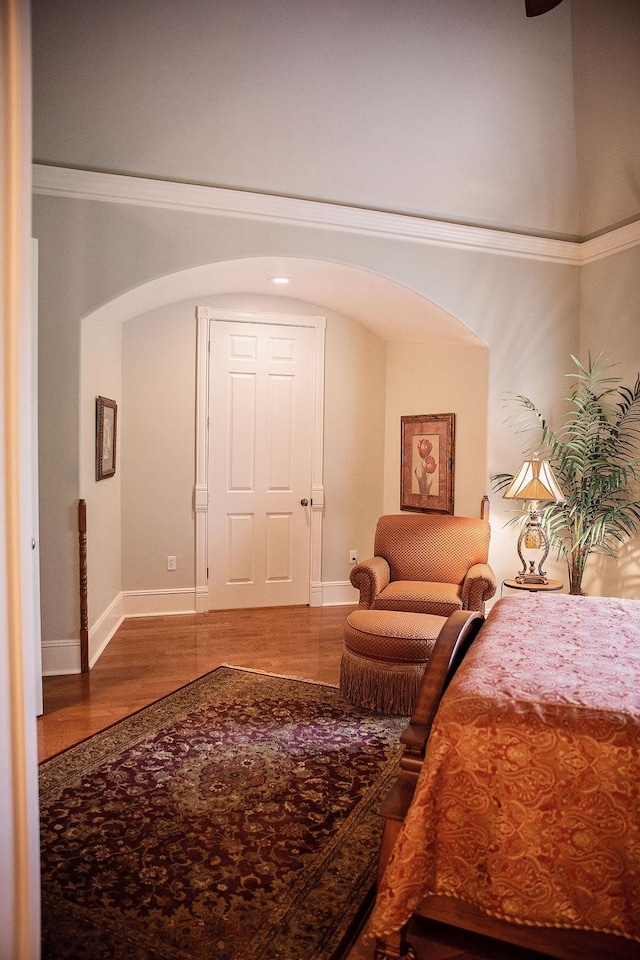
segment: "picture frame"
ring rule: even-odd
[[[400,509],[404,510],[454,514],[454,469],[455,413],[401,416],[401,476]]]
[[[99,395],[96,399],[96,439],[95,466],[96,482],[114,476],[116,471],[117,431],[117,402]]]

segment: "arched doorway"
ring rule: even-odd
[[[475,465],[486,459],[486,364],[487,347],[460,321],[429,300],[389,278],[340,263],[298,258],[259,257],[202,265],[149,282],[108,303],[83,321],[82,354],[81,491],[87,501],[93,535],[89,537],[89,597],[95,601],[88,623],[99,625],[89,643],[94,660],[124,614],[180,612],[197,609],[197,566],[202,564],[191,519],[191,561],[178,570],[186,579],[176,589],[169,586],[163,555],[177,552],[170,535],[163,542],[156,519],[170,509],[155,502],[154,484],[184,469],[190,458],[172,457],[171,464],[157,465],[149,457],[139,469],[137,501],[150,516],[148,530],[137,535],[135,564],[117,537],[135,511],[123,509],[118,497],[93,480],[94,427],[90,398],[104,392],[95,381],[97,344],[106,325],[121,336],[120,362],[127,378],[136,375],[128,367],[129,330],[145,326],[140,355],[147,367],[154,366],[158,343],[154,332],[177,305],[187,322],[192,350],[196,304],[203,303],[241,307],[260,298],[290,312],[326,313],[334,317],[330,380],[331,435],[326,438],[332,489],[326,509],[320,603],[348,602],[348,551],[337,533],[360,507],[349,503],[354,487],[375,486],[369,505],[361,510],[359,530],[373,528],[372,513],[395,511],[396,460],[393,449],[396,413],[442,412],[441,402],[452,408],[464,399],[456,394],[453,370],[461,365],[479,372],[472,398],[474,425],[458,432],[466,450],[473,433],[473,450],[467,456]],[[352,404],[353,381],[366,377],[370,353],[377,364],[377,374],[363,387],[379,406],[367,426],[367,402],[347,425],[339,403]],[[185,507],[184,482],[180,494],[183,516],[191,512],[194,487],[192,475]],[[278,274],[291,277],[285,298],[269,281]],[[369,456],[378,480],[364,482]],[[123,437],[131,423],[131,411],[123,407]],[[163,372],[158,368],[154,383],[160,397]],[[142,430],[143,442],[154,450],[154,438]],[[476,510],[480,497],[467,497]],[[122,460],[124,483],[128,484],[126,464]],[[172,410],[171,402],[159,412]],[[463,496],[460,511],[467,510]]]

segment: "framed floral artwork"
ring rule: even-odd
[[[400,509],[404,510],[454,514],[454,465],[455,413],[407,416],[401,417],[401,478]]]
[[[116,471],[117,407],[116,401],[99,396],[96,400],[96,481],[114,476]]]

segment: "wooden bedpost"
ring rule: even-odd
[[[88,612],[87,569],[87,538],[86,501],[80,499],[78,507],[79,553],[80,618],[80,651],[81,673],[89,673]]]
[[[489,497],[485,494],[481,501],[481,506],[480,515],[481,519],[485,520],[489,520],[490,508],[490,504]]]
[[[379,854],[377,882],[379,888],[389,858],[412,800],[420,771],[424,760],[427,741],[441,698],[459,665],[484,622],[484,616],[475,611],[458,610],[451,614],[441,629],[426,666],[417,702],[408,724],[400,738],[404,750],[397,779],[382,803],[379,812],[385,820]],[[406,927],[377,941],[373,960],[416,960],[416,953],[406,939]]]

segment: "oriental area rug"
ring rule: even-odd
[[[376,811],[394,776],[400,756],[399,736],[407,720],[382,717],[349,705],[335,687],[227,667],[222,667],[40,765],[43,960],[337,960],[346,946],[373,887],[382,822]]]

